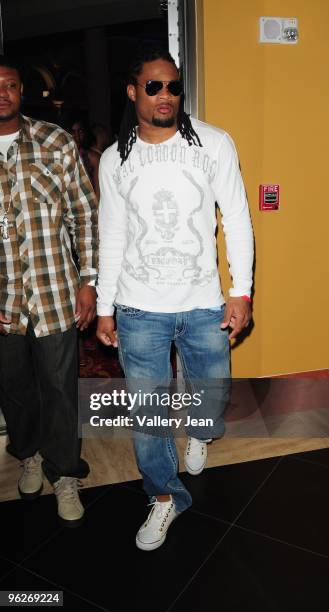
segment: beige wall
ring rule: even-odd
[[[329,177],[329,38],[328,34],[329,2],[325,0],[204,0],[205,120],[222,127],[232,135],[237,146],[251,210],[256,239],[257,258],[255,280],[254,328],[250,337],[233,352],[233,375],[238,376],[256,376],[328,368],[329,320],[328,246],[329,242],[329,198],[326,181]],[[296,45],[266,45],[258,43],[258,19],[263,16],[298,17],[301,41]],[[258,185],[268,183],[280,183],[282,204],[279,212],[258,212]],[[227,288],[228,276],[221,263],[221,274]]]

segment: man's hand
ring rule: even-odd
[[[75,316],[79,317],[77,321],[76,326],[82,331],[88,327],[88,326],[95,317],[96,313],[96,289],[92,286],[86,285],[78,290],[76,297],[76,305]]]
[[[114,347],[118,347],[117,336],[117,332],[115,331],[115,327],[114,320],[112,316],[99,316],[98,319],[97,331],[96,334],[98,338],[104,345],[108,346],[112,345]]]
[[[246,328],[249,324],[251,317],[251,307],[249,302],[245,300],[240,297],[230,297],[227,302],[225,310],[223,323],[221,325],[221,329],[225,329],[228,327],[232,328],[233,331],[229,334],[229,339],[235,338],[239,334],[243,328]]]
[[[5,329],[2,324],[10,324],[11,322],[10,320],[6,319],[2,313],[0,311],[0,334],[7,335],[7,331]]]

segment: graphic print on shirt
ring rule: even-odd
[[[179,229],[178,222],[179,212],[177,203],[174,199],[174,195],[170,192],[163,189],[162,190],[154,194],[154,202],[152,207],[155,220],[155,230],[161,233],[161,238],[165,241],[169,242],[175,237],[175,232]]]
[[[174,193],[164,188],[157,190],[152,197],[152,215],[146,220],[141,214],[139,207],[135,202],[133,192],[139,180],[136,176],[131,182],[126,198],[127,211],[131,221],[128,225],[128,244],[135,243],[138,260],[133,266],[125,257],[123,264],[125,271],[136,280],[146,285],[155,291],[158,285],[178,286],[191,285],[206,286],[217,274],[217,268],[203,270],[199,260],[204,251],[203,237],[196,227],[195,216],[203,209],[205,196],[203,188],[199,185],[190,172],[183,170],[183,174],[196,191],[198,204],[190,211],[181,211],[179,202],[175,199]],[[186,249],[179,248],[184,244]],[[180,239],[179,231],[184,240]]]

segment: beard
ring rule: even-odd
[[[175,125],[175,117],[173,116],[166,118],[158,118],[153,116],[152,119],[152,124],[157,127],[166,128],[167,128],[171,127]]]
[[[5,122],[11,121],[12,119],[16,118],[19,114],[18,110],[13,112],[9,113],[5,115],[1,115],[0,113],[0,123]]]

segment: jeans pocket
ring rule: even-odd
[[[138,318],[145,314],[145,311],[139,309],[124,305],[116,303],[115,302],[115,306],[116,308],[118,313],[123,314],[131,318]]]
[[[224,316],[225,304],[221,305],[223,306],[211,308],[205,308],[204,311],[214,316]]]

